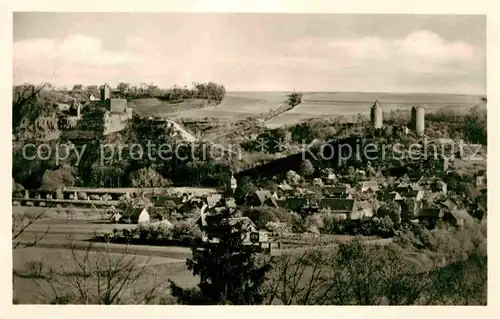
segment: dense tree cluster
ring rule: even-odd
[[[291,106],[295,106],[301,103],[302,101],[302,93],[296,92],[291,93],[293,94],[288,95],[287,105],[288,104]]]
[[[205,83],[193,83],[192,89],[186,86],[182,87],[176,85],[169,89],[163,89],[156,85],[144,83],[138,86],[134,86],[128,83],[119,83],[117,87],[118,93],[123,97],[131,99],[146,98],[158,98],[167,101],[177,102],[188,99],[205,99],[213,102],[217,104],[221,102],[225,96],[226,91],[224,86],[213,82],[209,82]]]
[[[86,140],[84,145],[75,145],[82,158],[77,158],[75,150],[70,152],[64,163],[73,167],[74,184],[78,186],[97,187],[152,187],[159,187],[167,185],[190,186],[223,187],[227,184],[231,176],[231,168],[222,160],[214,160],[219,153],[211,150],[212,146],[205,143],[186,143],[173,137],[170,125],[136,117],[131,121],[131,125],[117,137],[99,136],[92,140]],[[43,182],[42,177],[46,170],[54,171],[58,169],[58,165],[55,161],[54,150],[60,142],[61,149],[64,145],[63,139],[47,143],[53,153],[49,159],[40,158],[36,153],[36,149],[42,142],[35,143],[35,148],[28,148],[27,157],[23,155],[23,143],[13,144],[13,178],[27,188],[39,188]],[[102,125],[102,121],[92,121],[95,117],[99,118],[97,109],[93,112],[84,113],[85,123],[96,126]],[[159,154],[159,145],[165,145],[169,147],[170,153]],[[133,148],[123,146],[135,145]]]

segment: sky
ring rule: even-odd
[[[403,15],[327,14],[169,13],[23,13],[14,13],[14,84],[50,82],[58,86],[86,85],[108,83],[115,87],[119,82],[140,83],[152,83],[164,87],[210,81],[224,84],[228,91],[350,91],[373,92],[409,92],[486,94],[486,17],[478,15]]]

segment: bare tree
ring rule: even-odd
[[[165,281],[160,281],[156,275],[148,267],[152,257],[147,257],[146,261],[141,263],[136,256],[129,251],[128,246],[121,253],[113,253],[109,242],[105,242],[105,247],[95,247],[91,242],[84,247],[78,246],[70,237],[67,250],[70,260],[62,264],[61,269],[49,268],[45,271],[43,276],[36,276],[32,278],[41,289],[42,298],[54,304],[101,304],[105,305],[118,304],[149,304],[157,298]]]
[[[20,215],[13,215],[12,222],[12,249],[25,248],[35,246],[39,242],[46,236],[49,231],[50,227],[47,227],[45,231],[40,235],[36,236],[35,234],[34,238],[27,242],[25,241],[21,241],[21,237],[37,220],[41,219],[45,211],[43,211],[33,216],[27,213]]]
[[[418,303],[420,298],[427,292],[429,281],[429,274],[425,271],[420,273],[406,261],[400,251],[394,248],[370,246],[355,241],[347,244],[343,244],[333,251],[326,251],[319,249],[306,252],[299,256],[289,255],[282,255],[275,258],[273,262],[273,271],[266,287],[267,299],[266,304],[281,303],[287,305],[376,305],[380,304],[401,305],[410,305]]]

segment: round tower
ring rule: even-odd
[[[423,106],[416,106],[412,107],[412,123],[414,127],[416,133],[420,135],[424,134],[425,128],[425,110]]]
[[[383,122],[383,111],[381,106],[378,100],[376,100],[374,104],[372,106],[370,110],[371,112],[371,123],[373,128],[378,129],[382,128]]]

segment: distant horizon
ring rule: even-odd
[[[340,91],[336,90],[328,91],[313,91],[291,90],[276,91],[272,90],[227,90],[226,93],[237,92],[253,92],[274,93],[272,92],[279,93],[283,93],[288,92],[292,93],[295,92],[304,94],[311,93],[358,93],[389,94],[400,94],[435,95],[456,95],[477,96],[486,96],[486,94],[476,93],[458,93],[436,92],[395,92],[383,91],[385,92],[379,91],[354,91],[344,90]]]
[[[343,90],[320,90],[316,91],[306,90],[247,90],[243,89],[239,90],[229,90],[228,91],[226,87],[226,93],[250,92],[275,93],[291,93],[295,92],[304,94],[311,93],[363,93],[370,94],[368,93],[379,94],[405,94],[428,95],[453,95],[476,96],[487,96],[486,91],[484,94],[478,93],[464,93],[442,92],[425,92],[419,91],[410,92],[412,91],[402,92],[378,91],[365,91]],[[55,90],[61,89],[65,86],[70,91],[75,84],[69,85],[55,86]],[[22,83],[20,84],[14,84],[15,86],[20,85],[37,85],[33,83]],[[85,87],[92,85],[96,85],[99,86],[104,84],[91,84],[89,85],[81,84]],[[170,89],[173,85],[169,87],[160,87],[163,89]],[[111,88],[116,89],[116,85],[112,86],[110,85]]]

